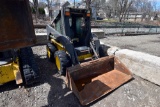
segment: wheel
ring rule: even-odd
[[[54,53],[55,53],[57,49],[56,48],[53,44],[49,43],[48,43],[46,47],[47,51],[47,55],[48,59],[52,62],[54,62]]]
[[[108,56],[107,51],[108,47],[104,45],[100,45],[99,50],[99,56],[102,57]]]
[[[69,57],[66,53],[65,51],[59,50],[61,51],[56,51],[54,56],[55,58],[55,60],[58,71],[61,75],[66,75],[66,68],[71,66],[72,65]]]
[[[35,60],[34,57],[31,47],[28,47],[20,49],[19,54],[19,59],[20,69],[23,80],[26,85],[30,85],[36,82],[38,82],[39,78],[39,71]]]

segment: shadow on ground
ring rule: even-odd
[[[13,91],[14,93],[16,92],[17,92],[14,96],[12,95],[13,99],[12,100],[17,103],[18,100],[21,105],[16,104],[19,106],[29,106],[30,103],[33,103],[37,106],[38,107],[43,105],[43,107],[82,107],[82,106],[79,102],[79,101],[69,88],[66,85],[64,81],[64,78],[66,78],[59,75],[58,76],[57,70],[54,63],[49,62],[49,61],[46,56],[46,52],[42,52],[45,50],[44,45],[41,49],[40,47],[39,50],[43,50],[39,52],[37,48],[34,51],[35,55],[35,59],[37,63],[39,71],[41,76],[39,82],[29,87],[25,87],[30,91],[28,92],[29,96],[31,97],[27,97],[28,95],[25,95],[24,91],[22,90]],[[0,86],[0,92],[2,92],[16,89],[19,87],[14,83],[16,82],[13,82]],[[109,95],[105,95],[105,96],[94,102],[88,105],[89,106],[97,105],[95,104]],[[32,102],[30,102],[26,103],[25,100],[27,98]],[[7,104],[8,102],[11,106],[10,100],[7,100]],[[24,100],[22,100],[24,105],[21,104],[21,99],[24,99]],[[36,104],[33,102],[37,102],[37,104]],[[14,94],[12,93],[11,93],[9,95]],[[5,97],[8,98],[8,96]],[[47,92],[44,92],[45,91]]]
[[[40,93],[42,90],[43,95],[44,88],[46,88],[46,91],[48,91],[48,97],[46,98],[48,102],[48,104],[42,107],[81,107],[81,106],[77,98],[76,97],[69,88],[68,89],[63,79],[65,77],[60,76],[57,72],[57,70],[54,63],[50,62],[49,61],[46,56],[47,55],[39,55],[35,54],[35,59],[37,63],[39,71],[40,71],[40,77],[39,82],[32,85],[25,87],[27,86],[23,87],[27,90],[29,90],[29,94],[31,94],[33,95],[30,96],[38,97],[33,94],[31,93],[34,93],[34,90],[35,88],[38,89]],[[15,81],[11,81],[13,82],[10,82],[1,86],[0,87],[0,93],[7,91],[17,90],[18,93],[20,91],[16,89],[20,88],[18,87],[20,86],[16,85]],[[48,87],[44,87],[44,83],[45,85],[46,83],[50,85],[46,86]],[[18,98],[19,94],[18,95],[14,95]],[[25,96],[25,92],[24,95],[24,96],[22,95],[23,98]],[[40,88],[36,88],[37,87],[42,87]],[[31,103],[33,103],[32,101]]]
[[[0,86],[0,93],[7,91],[13,90],[17,88],[18,88],[18,84],[17,86],[15,81],[11,81],[13,82],[10,82]]]
[[[40,80],[40,84],[47,83],[50,85],[50,89],[47,100],[48,100],[48,105],[42,106],[45,107],[81,107],[81,106],[78,100],[69,88],[68,89],[63,79],[65,77],[60,76],[58,73],[54,63],[50,62],[49,61],[46,57],[46,55],[44,56],[45,55],[39,56],[35,55],[35,57],[37,64],[38,64],[41,76]]]

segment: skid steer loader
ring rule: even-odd
[[[86,9],[74,8],[67,6],[63,6],[56,18],[54,19],[55,29],[48,24],[46,28],[47,30],[48,40],[50,41],[47,45],[47,55],[50,61],[55,62],[59,73],[63,75],[66,75],[68,87],[73,91],[80,101],[81,105],[86,105],[92,102],[110,92],[117,88],[128,81],[133,77],[130,72],[118,59],[113,56],[105,56],[104,52],[96,35],[92,34],[90,25],[91,15],[90,10]]]
[[[39,77],[39,75],[37,67],[35,62],[33,53],[31,47],[35,42],[36,38],[35,37],[32,20],[31,13],[29,5],[29,0],[0,0],[0,85],[7,83],[11,81],[16,81],[16,84],[20,84],[25,83],[23,84],[29,85],[35,82],[36,82]]]

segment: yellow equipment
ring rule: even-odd
[[[51,61],[55,62],[59,73],[63,75],[66,75],[67,79],[67,83],[68,87],[72,90],[79,100],[82,105],[86,105],[94,101],[108,93],[114,90],[131,79],[132,77],[130,72],[118,59],[113,56],[112,57],[106,56],[106,54],[100,43],[99,39],[95,35],[91,33],[90,20],[90,10],[86,9],[72,8],[64,4],[58,14],[53,21],[55,25],[55,29],[48,25],[47,24],[47,28],[48,40],[51,42],[47,44],[47,55],[50,60]]]
[[[24,83],[28,85],[33,83],[38,79],[39,75],[34,58],[34,56],[32,50],[30,46],[34,44],[36,39],[34,32],[31,14],[29,4],[29,0],[0,0],[0,84],[4,84],[11,81],[15,80],[17,85],[18,84]]]

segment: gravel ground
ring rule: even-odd
[[[149,35],[133,36],[106,36],[106,38],[101,39],[101,42],[106,43],[104,44],[109,44],[110,45],[119,47],[123,49],[133,49],[131,50],[139,51],[151,54],[151,55],[155,55],[160,57],[160,47],[159,49],[160,43],[160,34],[156,35]]]
[[[13,82],[0,86],[0,107],[32,107],[30,106],[37,107],[81,107],[81,106],[78,100],[75,96],[66,86],[64,81],[64,77],[58,75],[57,70],[54,64],[54,63],[49,62],[46,56],[45,45],[40,45],[42,46],[36,46],[32,48],[41,74],[40,83],[38,83],[32,86],[28,87],[19,86],[15,85],[15,82]],[[160,91],[160,87],[142,79],[134,75],[134,79],[119,88],[112,93],[89,105],[87,106],[96,107],[158,107],[160,104],[160,97],[159,95]]]

